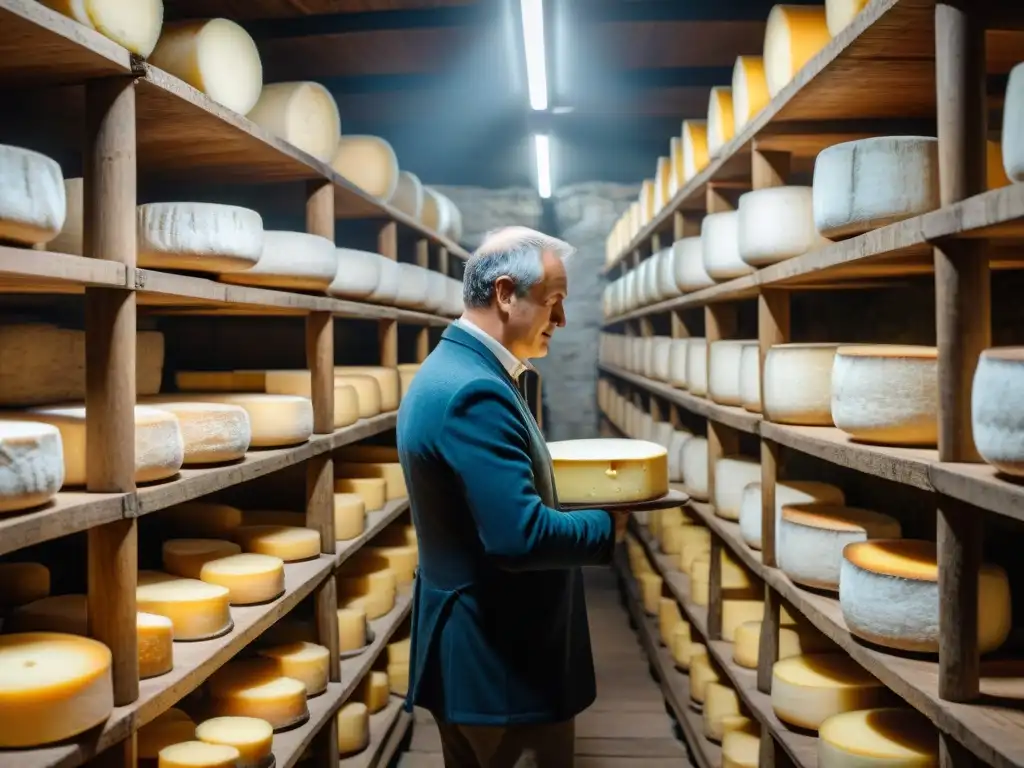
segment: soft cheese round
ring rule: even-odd
[[[796,656],[778,661],[773,665],[771,700],[773,709],[780,720],[791,725],[816,731],[827,718],[840,713],[883,705],[890,695],[885,687],[851,658],[843,653],[827,653]]]
[[[715,482],[713,503],[716,515],[727,520],[739,520],[740,516],[744,489],[749,483],[759,482],[761,478],[761,466],[757,459],[739,455],[723,457],[717,461],[715,467]]]
[[[778,423],[814,426],[833,426],[831,409],[833,364],[836,352],[841,345],[828,343],[774,344],[765,355],[763,406],[765,416],[771,421]]]
[[[342,135],[331,161],[332,168],[357,187],[377,198],[386,202],[392,198],[398,186],[399,169],[397,157],[392,147],[385,139],[371,135]]]
[[[27,246],[44,243],[56,237],[61,231],[66,216],[66,196],[60,164],[48,157],[35,151],[0,144],[0,239]]]
[[[775,513],[776,551],[778,551],[778,537],[782,507],[789,505],[824,503],[840,505],[845,504],[845,496],[842,490],[829,484],[815,481],[791,481],[776,484]],[[744,487],[740,508],[740,525],[741,535],[748,546],[759,551],[762,547],[762,501],[761,482],[755,482]]]
[[[267,84],[263,86],[259,99],[248,114],[248,118],[264,129],[324,163],[331,162],[341,136],[341,124],[337,104],[330,92],[322,85],[315,82],[305,81]]]
[[[395,301],[396,306],[412,309],[420,309],[424,308],[429,289],[429,271],[415,264],[402,262],[399,266],[399,286]]]
[[[45,503],[55,496],[63,484],[65,477],[62,439],[60,430],[54,425],[39,421],[0,421],[0,454],[5,458],[0,467],[0,514],[29,509]]]
[[[207,403],[187,401],[166,401],[162,398],[156,398],[151,401],[153,407],[171,413],[177,418],[184,445],[183,466],[225,463],[243,458],[250,445],[252,436],[248,413],[241,407],[226,403]]]
[[[841,713],[827,719],[820,726],[818,744],[818,765],[822,768],[936,768],[939,764],[939,736],[935,728],[925,716],[911,708],[877,708]]]
[[[335,245],[332,241],[320,236],[301,232],[264,231],[263,248],[257,263],[246,269],[219,275],[221,281],[235,284],[284,289],[315,291],[325,291],[335,278],[338,265]]]
[[[820,235],[815,226],[814,212],[812,208],[812,188],[803,186],[780,186],[745,193],[739,198],[738,217],[738,244],[740,257],[746,263],[755,267],[765,266],[797,256],[826,245],[829,241]]]
[[[668,469],[667,452],[664,447],[650,442],[608,438],[548,442],[560,502],[568,503],[600,503],[638,501],[656,498],[665,495],[668,490]]]
[[[1013,476],[1024,476],[1024,347],[986,349],[980,356],[973,380],[971,403],[974,443],[981,457],[1000,471]]]
[[[247,270],[257,264],[263,253],[264,230],[261,216],[255,211],[242,207],[211,203],[167,202],[139,205],[137,211],[138,264],[142,267],[172,270],[187,270],[220,273]]]
[[[399,289],[401,271],[398,262],[387,257],[381,256],[380,267],[380,277],[376,286],[373,291],[366,299],[367,301],[390,306],[394,305]]]
[[[360,300],[365,299],[373,293],[380,280],[382,255],[376,253],[348,248],[337,248],[337,269],[334,279],[326,291],[331,295],[338,298]]]
[[[703,263],[708,276],[716,281],[730,280],[753,272],[753,268],[741,259],[739,248],[739,214],[735,210],[721,213],[709,214],[703,219],[701,229],[701,242]]]
[[[693,395],[702,396],[707,395],[708,379],[707,343],[705,338],[689,338],[686,347],[686,376],[687,388]]]
[[[759,343],[755,340],[719,340],[711,343],[709,355],[708,392],[711,400],[722,405],[740,405],[742,401],[740,390],[740,367],[743,350],[748,347],[756,348]]]
[[[724,733],[725,721],[729,718],[738,716],[742,713],[738,696],[733,688],[727,684],[714,682],[707,685],[705,691],[705,699],[703,709],[703,732],[708,739],[714,742],[721,742]]]

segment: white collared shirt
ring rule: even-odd
[[[498,341],[463,316],[455,322],[458,326],[476,338],[488,348],[508,373],[514,381],[518,381],[519,376],[531,366],[520,360]]]

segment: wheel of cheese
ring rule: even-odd
[[[753,272],[753,268],[740,258],[738,233],[739,213],[734,211],[706,215],[702,222],[701,240],[703,263],[707,274],[715,281],[729,280]]]
[[[384,305],[393,306],[398,293],[400,280],[400,269],[397,261],[381,256],[380,265],[380,277],[376,286],[373,291],[366,299],[367,301]]]
[[[264,231],[263,251],[256,264],[245,270],[221,274],[219,279],[223,282],[244,285],[292,290],[324,292],[333,281],[338,267],[336,250],[333,242],[321,236],[298,232]]]
[[[827,26],[830,33],[834,38],[852,22],[855,17],[867,4],[869,0],[825,0]]]
[[[813,504],[811,505],[783,506],[778,534],[779,545],[777,557],[780,569],[798,584],[822,590],[838,591],[841,565],[844,547],[850,543],[874,539],[898,539],[901,535],[901,527],[898,521],[887,515],[868,510],[850,507]]]
[[[329,668],[330,652],[328,648],[314,643],[301,642],[261,649],[258,655],[272,661],[277,667],[277,671],[280,676],[296,679],[305,684],[307,697],[313,697],[326,691],[329,678]]]
[[[683,457],[683,449],[687,441],[693,437],[691,432],[684,430],[675,430],[672,435],[668,448],[669,470],[670,480],[673,482],[684,482]]]
[[[196,501],[176,505],[160,511],[158,515],[161,523],[174,533],[202,538],[230,538],[231,534],[242,522],[242,512],[237,508],[222,504]]]
[[[9,610],[48,597],[50,593],[51,581],[50,570],[44,565],[33,562],[0,562],[0,613],[6,614]]]
[[[224,540],[195,538],[191,539],[170,539],[163,542],[162,549],[162,566],[168,574],[190,579],[199,579],[204,565],[210,561],[241,553],[241,548],[233,542]]]
[[[725,684],[715,682],[706,684],[703,711],[703,731],[705,736],[713,742],[720,743],[722,739],[724,722],[727,718],[739,716],[741,712],[739,699],[734,689]]]
[[[428,271],[414,264],[408,263],[399,263],[399,288],[395,300],[396,306],[411,309],[423,309],[426,301],[429,287],[428,282]]]
[[[664,496],[668,491],[668,465],[666,448],[653,443],[610,438],[548,442],[559,500],[564,503],[599,503],[641,501]]]
[[[388,202],[395,208],[418,222],[421,216],[423,204],[423,187],[418,177],[410,172],[404,170],[399,172],[395,190]]]
[[[757,347],[757,340],[719,340],[710,344],[708,379],[708,392],[711,400],[722,405],[740,405],[742,401],[740,393],[740,366],[743,348],[750,346]]]
[[[399,664],[388,663],[386,671],[390,694],[404,697],[408,694],[409,680],[409,663]]]
[[[683,144],[681,135],[670,138],[670,178],[669,199],[671,200],[683,186],[684,182]],[[620,246],[613,249],[616,254],[623,250]]]
[[[676,260],[678,251],[673,243],[673,246],[665,249],[661,252],[658,264],[658,278],[659,290],[663,300],[679,297],[683,292],[676,280]]]
[[[42,323],[11,323],[0,326],[0,406],[24,406],[83,399],[85,394],[85,332]]]
[[[692,573],[694,565],[699,558],[709,556],[710,550],[710,531],[702,526],[696,525],[680,526],[679,536],[680,540],[680,553],[678,562],[680,570],[688,575]]]
[[[392,198],[398,186],[399,169],[397,157],[391,145],[385,140],[379,137],[370,135],[343,135],[338,142],[331,164],[332,168],[347,180],[370,195],[386,202]]]
[[[735,132],[739,133],[753,117],[761,111],[770,101],[763,57],[756,56],[738,56],[734,65],[731,86]]]
[[[769,420],[777,423],[813,426],[833,426],[831,409],[833,364],[836,351],[842,345],[826,343],[775,344],[768,351],[765,358],[764,377],[764,413]]]
[[[670,157],[659,157],[656,164],[655,185],[655,212],[659,214],[671,198],[671,161]]]
[[[399,639],[394,639],[387,645],[387,655],[389,664],[408,664],[410,660],[411,648],[411,637],[407,635]]]
[[[376,253],[348,248],[337,248],[337,269],[334,279],[327,289],[328,294],[334,297],[345,299],[362,300],[370,296],[376,288],[380,280],[382,256]]]
[[[230,629],[231,619],[229,608],[229,589],[194,579],[180,578],[164,573],[152,571],[140,571],[136,590],[137,610],[167,617],[174,624],[174,637],[175,641],[199,640],[215,637]]]
[[[383,508],[386,502],[386,482],[381,478],[335,478],[335,493],[357,494],[363,501],[366,511],[373,511]]]
[[[884,686],[848,656],[842,653],[802,655],[781,660],[774,663],[771,693],[772,707],[779,719],[788,724],[814,731],[829,717],[845,712],[875,707],[885,703],[889,694]]]
[[[651,373],[651,377],[659,381],[668,382],[670,374],[670,363],[671,347],[673,341],[671,337],[667,337],[655,336],[651,343],[651,356],[652,360]]]
[[[230,592],[229,600],[232,605],[251,605],[264,603],[277,599],[285,592],[285,577],[283,560],[275,556],[262,554],[244,553],[209,560],[202,566],[199,577],[202,581],[227,588]]]
[[[940,204],[938,154],[938,140],[930,137],[909,136],[871,138],[837,144],[822,150],[815,161],[813,185],[813,208],[815,225],[822,235],[833,238],[854,235],[903,220],[938,208]]]
[[[761,413],[762,409],[761,400],[761,390],[760,351],[759,344],[753,343],[743,347],[741,351],[739,375],[740,402],[745,410],[756,413]]]
[[[339,541],[347,541],[357,538],[365,531],[365,522],[366,506],[361,497],[353,493],[334,493],[334,517],[335,539]]]
[[[205,742],[193,740],[167,746],[161,750],[158,756],[158,768],[237,768],[241,755],[239,750],[232,746],[220,744],[210,744]]]
[[[170,672],[173,667],[173,622],[167,617],[141,612],[136,615],[139,668],[140,680],[159,676]]]
[[[976,447],[982,458],[1001,472],[1014,476],[1024,476],[1024,347],[987,349],[981,355],[974,375],[971,400],[973,434]]]
[[[66,192],[60,167],[57,162],[42,154],[19,147],[0,145],[0,240],[28,246],[44,243],[53,239],[61,232],[66,213]]]
[[[441,311],[447,299],[448,283],[448,278],[441,273],[429,270],[424,270],[427,282],[427,288],[426,297],[423,304],[423,310],[433,313],[437,313]]]
[[[640,204],[640,223],[642,227],[648,225],[656,213],[654,209],[654,179],[646,179],[641,183]]]
[[[397,369],[381,366],[335,366],[335,376],[362,375],[368,375],[377,379],[381,393],[381,409],[386,412],[397,410],[400,402],[400,378]]]
[[[758,768],[760,752],[760,735],[759,728],[754,722],[744,727],[724,734],[722,741],[722,768]]]
[[[334,380],[336,389],[340,387],[347,387],[353,390],[356,397],[356,411],[354,415],[358,418],[371,418],[380,414],[383,409],[380,384],[375,378],[367,374],[356,374],[346,375],[335,373]]]
[[[212,675],[208,684],[210,711],[214,716],[251,717],[267,721],[275,731],[290,727],[308,717],[306,687],[303,681],[280,675],[276,663],[269,659],[258,658],[242,660],[232,660]]]
[[[684,445],[682,457],[684,483],[691,496],[698,501],[708,501],[708,443],[706,438],[695,436]]]
[[[691,704],[697,705],[701,709],[706,699],[706,691],[709,684],[720,682],[720,677],[716,669],[711,663],[706,651],[702,653],[695,652],[691,656],[689,671]]]
[[[759,482],[761,478],[761,467],[758,460],[739,455],[723,457],[715,463],[715,488],[713,502],[716,516],[729,520],[739,520],[740,516],[744,487],[750,483]]]
[[[367,616],[365,608],[358,606],[345,608],[338,608],[337,614],[339,633],[339,652],[344,653],[359,650],[365,647],[367,642]]]
[[[683,174],[684,182],[688,182],[701,172],[709,164],[708,137],[708,126],[706,120],[685,120],[682,124],[683,166]]]
[[[363,386],[371,391],[368,396],[359,385],[360,383],[347,380],[339,381],[336,376],[334,380],[333,413],[333,425],[336,429],[352,425],[367,412],[367,398],[374,394],[375,386],[372,380],[363,382]],[[270,370],[265,372],[264,381],[265,391],[269,394],[298,396],[311,399],[312,387],[312,373],[307,370]],[[369,415],[376,415],[377,410]]]
[[[142,483],[166,479],[177,474],[184,460],[184,445],[177,418],[173,414],[150,407],[136,406],[134,410],[135,422],[135,482]],[[86,422],[86,409],[84,405],[36,407],[27,411],[27,418],[54,426],[60,431],[64,464],[64,484],[68,486],[85,486],[87,477]]]
[[[0,467],[0,514],[30,509],[46,503],[56,495],[65,481],[65,464],[61,431],[54,425],[38,421],[0,421],[0,454],[5,458]]]
[[[209,403],[167,400],[161,396],[144,401],[149,405],[162,411],[167,411],[177,418],[184,446],[183,466],[218,464],[238,460],[244,457],[251,441],[251,431],[248,413],[241,407],[225,403]]]
[[[670,640],[668,646],[673,659],[674,665],[679,669],[684,671],[688,670],[691,656],[691,628],[688,622],[683,618],[673,627]]]
[[[659,598],[658,613],[659,639],[662,645],[667,647],[671,644],[674,630],[677,625],[683,620],[678,603],[671,597],[663,597]]]
[[[359,753],[367,748],[370,740],[369,719],[369,711],[364,703],[348,701],[340,709],[337,716],[337,740],[339,755],[343,758]]]
[[[167,710],[148,723],[142,726],[137,732],[137,754],[139,761],[155,761],[163,748],[178,743],[194,740],[196,726],[188,714],[179,709],[172,708]]]
[[[464,309],[463,284],[461,280],[449,279],[448,286],[449,291],[448,296],[448,310],[446,314],[451,317],[458,317],[463,313]]]
[[[802,624],[793,626],[783,626],[779,627],[778,648],[778,659],[784,659],[796,656],[819,653],[834,650],[835,646],[826,638],[809,625]],[[736,629],[734,636],[733,659],[739,666],[755,670],[758,665],[759,646],[763,623],[760,619],[741,623]]]
[[[663,262],[665,259],[665,255],[671,253],[671,249],[664,249],[652,255],[647,268],[646,279],[648,282],[648,287],[647,292],[652,304],[661,302],[667,297],[665,289],[666,285],[662,282]]]
[[[689,339],[671,339],[669,347],[668,358],[668,375],[667,382],[673,386],[685,389],[687,384],[686,377],[687,345]]]
[[[387,614],[394,608],[397,591],[397,579],[388,559],[370,551],[361,550],[343,563],[339,568],[336,574],[337,591],[340,605],[348,606],[353,599],[358,600],[357,606],[364,609],[368,620],[379,618]]]
[[[781,510],[784,506],[816,504],[821,503],[840,506],[845,504],[845,496],[842,490],[829,484],[815,481],[790,481],[776,484],[775,513],[776,551],[778,551],[778,533],[780,529]],[[740,527],[741,535],[748,546],[759,551],[762,547],[762,491],[760,481],[747,484],[744,488],[740,506]]]
[[[641,588],[641,594],[644,611],[649,615],[654,616],[658,614],[659,606],[659,601],[662,595],[663,578],[660,575],[652,572],[644,572],[639,574],[638,580]]]
[[[161,34],[163,19],[163,0],[142,0],[128,4],[106,0],[45,0],[44,4],[105,36],[133,53],[145,58],[150,56]]]
[[[732,91],[730,87],[716,86],[710,90],[707,124],[708,153],[711,158],[717,157],[721,152],[724,146],[733,138],[735,127]]]
[[[264,129],[317,159],[326,163],[332,160],[341,135],[340,117],[337,105],[331,93],[319,83],[309,81],[277,83],[264,85],[257,103],[248,114],[248,118]]]
[[[804,186],[781,186],[744,193],[739,199],[738,218],[738,245],[740,258],[747,264],[754,267],[762,267],[795,257],[824,246],[830,242],[817,233],[812,205],[812,188]]]
[[[273,738],[273,729],[267,721],[258,718],[246,717],[217,717],[202,722],[195,730],[195,738],[203,743],[229,746],[238,750],[240,756],[236,768],[259,768],[271,754]]]
[[[391,546],[368,546],[366,550],[380,557],[387,562],[390,568],[395,574],[396,583],[400,586],[407,586],[412,585],[418,563],[418,546],[406,544]]]
[[[280,525],[241,525],[232,534],[244,551],[256,554],[268,555],[279,558],[285,562],[294,562],[318,557],[321,549],[320,533],[315,529]]]
[[[257,212],[243,207],[210,203],[169,202],[139,205],[137,211],[138,266],[155,269],[182,270],[222,273],[246,270],[256,265],[262,256],[264,235],[262,218]],[[208,23],[222,21],[233,24],[216,18]]]
[[[1002,157],[1004,169],[1008,177],[1014,181],[1024,181],[1024,142],[1021,138],[1024,134],[1024,66],[1017,64],[1010,72],[1005,94],[1002,131]]]
[[[227,19],[216,18],[197,21],[179,22],[165,25],[154,50],[148,58],[149,64],[169,72],[204,93],[217,103],[242,115],[246,115],[255,105],[259,98],[263,87],[263,76],[261,60],[254,40],[241,26]]]
[[[373,670],[365,675],[361,681],[357,690],[354,694],[354,698],[361,700],[365,703],[371,715],[383,710],[387,705],[390,695],[389,681],[386,672]]]
[[[703,396],[707,394],[708,381],[707,354],[707,343],[705,338],[689,338],[686,349],[686,373],[687,389],[694,395]]]
[[[733,560],[723,553],[721,577],[722,581],[721,588],[724,597],[730,599],[752,599],[761,594],[763,588],[754,585],[750,575]],[[690,568],[690,596],[695,605],[708,606],[710,596],[710,549],[695,559]]]
[[[855,439],[866,442],[891,445],[924,446],[937,443],[938,381],[936,348],[922,346],[872,345],[868,346],[842,346],[837,350],[833,366],[831,411],[835,425]]]
[[[245,392],[241,393],[216,393],[197,395],[191,394],[175,398],[237,405],[245,410],[249,417],[251,432],[250,448],[279,448],[306,442],[313,433],[313,416],[311,400],[306,397]]]
[[[910,708],[880,708],[847,712],[830,717],[820,725],[818,744],[818,765],[824,768],[934,768],[939,765],[939,736],[935,728],[924,715]]]
[[[76,255],[84,255],[83,229],[84,209],[84,179],[80,177],[64,179],[65,201],[65,216],[60,232],[56,237],[45,244],[45,250],[55,252]],[[1001,169],[1002,157],[1000,153],[998,159]]]
[[[760,599],[744,599],[725,599],[722,603],[722,638],[730,642],[734,642],[738,627],[749,621],[762,620],[764,613],[764,602]]]
[[[849,544],[844,550],[840,573],[839,600],[847,626],[854,635],[875,644],[902,650],[930,653],[938,652],[939,634],[939,594],[936,546],[934,542],[915,540],[878,540]],[[1003,644],[1010,632],[1011,596],[1006,572],[995,564],[984,564],[979,575],[978,594],[978,643],[981,654],[993,651]]]
[[[828,44],[831,38],[826,21],[825,7],[819,6],[776,5],[769,15],[765,32],[764,55],[765,72],[770,96],[774,97],[792,80],[800,69]]]

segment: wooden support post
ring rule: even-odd
[[[709,562],[709,591],[707,620],[708,640],[722,640],[722,570],[723,544],[721,538],[712,532]]]
[[[781,599],[778,594],[770,586],[765,585],[765,606],[759,640],[757,677],[757,689],[766,694],[771,692],[773,664],[778,660]]]
[[[767,352],[774,345],[788,342],[790,338],[790,296],[788,292],[779,290],[768,290],[758,295],[758,320],[760,392],[764,392],[764,368]],[[775,547],[775,527],[776,485],[779,478],[779,446],[761,437],[760,444],[761,465],[762,519],[762,559],[765,564],[773,567],[777,565]]]
[[[135,425],[136,293],[125,289],[86,288],[85,296],[86,360],[86,410],[87,487],[89,491],[127,493],[135,490]],[[128,77],[89,81],[86,86],[86,139],[84,157],[84,256],[117,261],[132,269],[136,263],[136,99],[134,82]],[[133,703],[139,695],[139,679],[136,622],[136,594],[138,563],[137,519],[125,519],[88,530],[87,586],[90,608],[88,620],[90,636],[104,643],[112,651],[114,702],[118,706]]]
[[[398,363],[398,325],[396,320],[385,319],[380,321],[379,330],[380,365],[387,367],[395,367]],[[380,254],[387,258],[397,261],[398,257],[397,226],[396,222],[389,222],[381,229],[378,239],[378,250]]]
[[[415,362],[422,363],[428,355],[430,350],[430,326],[424,325],[417,330],[415,354],[416,358]],[[430,244],[428,240],[424,239],[418,239],[416,246],[416,261],[417,265],[425,269],[430,269]]]
[[[678,240],[687,237],[700,236],[700,220],[695,216],[677,212],[673,214],[673,228],[674,240]]]
[[[319,434],[331,434],[334,430],[334,383],[333,316],[327,312],[315,312],[306,317],[306,355],[307,365],[311,373],[311,397],[314,414],[314,433]],[[306,192],[306,232],[328,239],[333,243],[335,239],[335,208],[334,185],[330,182],[319,180],[308,182]]]
[[[990,345],[990,272],[984,240],[937,244],[934,250],[936,290],[936,327],[940,402],[939,409],[939,461],[978,461],[973,439],[970,406],[971,385],[980,352]],[[985,36],[981,19],[969,0],[940,0],[935,7],[937,115],[941,201],[946,206],[985,190],[987,122]],[[939,567],[940,642],[938,691],[941,699],[967,702],[979,696],[979,665],[977,641],[977,595],[982,543],[981,517],[959,502],[940,496],[937,535]]]
[[[791,157],[789,153],[759,150],[755,148],[751,155],[752,167],[751,166],[753,190],[782,186],[786,184],[790,175]]]
[[[732,211],[736,209],[729,197],[723,194],[723,191],[714,184],[709,183],[706,188],[705,195],[705,203],[707,215]]]

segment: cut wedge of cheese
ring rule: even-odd
[[[695,436],[684,444],[682,458],[684,482],[688,491],[693,498],[700,501],[707,501],[709,492],[708,477],[708,443],[706,438]]]
[[[706,215],[701,225],[702,254],[705,271],[715,281],[729,280],[753,272],[753,268],[741,259],[739,248],[739,213],[734,211]]]
[[[398,186],[399,170],[397,156],[389,143],[380,137],[369,135],[342,135],[331,161],[332,168],[357,187],[374,197],[386,202],[392,198]]]
[[[818,233],[812,208],[812,188],[804,186],[779,186],[745,193],[739,198],[738,217],[738,245],[740,258],[751,267],[762,267],[792,258],[822,247],[831,242]]]
[[[847,626],[853,634],[875,644],[907,651],[936,653],[939,646],[939,597],[937,551],[934,541],[879,539],[850,544],[844,549],[840,573],[839,600]],[[980,571],[978,585],[978,646],[981,653],[993,651],[1003,644],[1011,629],[1011,592],[1005,569],[993,564],[984,564]]]
[[[343,653],[362,649],[367,643],[367,616],[365,608],[357,606],[358,607],[338,608],[337,615],[339,634],[339,651]]]
[[[792,481],[785,483],[776,483],[775,508],[776,551],[778,551],[778,536],[782,507],[789,505],[802,505],[820,503],[843,505],[845,501],[845,496],[842,490],[829,484],[813,481]],[[744,486],[740,510],[740,530],[745,543],[752,548],[760,550],[762,546],[762,494],[760,481]]]
[[[138,265],[143,267],[166,270],[187,270],[220,273],[249,269],[260,260],[263,249],[263,222],[259,214],[253,210],[235,206],[209,203],[169,202],[139,205],[137,214]],[[208,23],[227,20],[217,19]]]
[[[778,641],[778,659],[785,659],[790,657],[824,652],[834,650],[835,646],[826,638],[809,625],[780,626]],[[762,621],[754,620],[738,625],[734,636],[733,659],[739,666],[755,670],[758,664],[760,637],[763,627]]]
[[[910,708],[879,708],[861,710],[834,715],[822,723],[819,730],[818,749],[818,765],[822,768],[936,768],[939,764],[939,736],[935,728],[925,716]]]
[[[220,744],[212,744],[194,740],[168,746],[161,750],[158,756],[158,768],[237,768],[241,755],[239,750],[232,746]]]
[[[196,501],[176,505],[158,513],[161,523],[176,533],[191,535],[202,538],[230,538],[231,532],[242,523],[242,511],[228,505]]]
[[[184,578],[198,579],[205,564],[210,561],[241,553],[241,548],[232,541],[212,539],[170,539],[163,542],[162,550],[162,562],[164,570],[170,574]]]
[[[359,753],[368,747],[370,738],[369,721],[369,711],[365,703],[348,701],[340,709],[337,716],[337,743],[340,756],[344,758]]]
[[[793,80],[798,71],[822,49],[827,45],[831,38],[826,20],[825,8],[820,6],[776,5],[769,15],[766,27],[764,49],[764,64],[769,93],[773,98]]]
[[[760,752],[760,732],[757,724],[751,723],[745,727],[725,733],[722,740],[722,768],[758,768]]]
[[[731,86],[734,126],[736,133],[740,132],[752,118],[766,106],[770,100],[763,58],[758,56],[738,56],[734,65]]]
[[[236,768],[258,768],[271,754],[273,738],[273,729],[267,721],[258,718],[246,717],[217,717],[202,722],[195,730],[195,739],[205,743],[229,746],[238,750],[240,756]]]
[[[973,436],[976,448],[983,459],[1001,472],[1017,477],[1024,476],[1024,348],[1009,347],[985,350],[981,355],[974,375],[971,399]]]
[[[721,458],[715,465],[715,485],[713,503],[716,516],[735,521],[740,519],[743,491],[749,483],[758,482],[761,477],[761,467],[759,461],[748,457],[738,455]]]
[[[242,525],[235,529],[233,536],[245,552],[274,556],[286,562],[293,562],[315,558],[319,556],[321,549],[320,532],[310,528],[276,525]]]
[[[705,698],[703,710],[703,733],[711,741],[720,743],[724,734],[724,721],[728,718],[739,716],[741,712],[739,699],[734,689],[729,686],[729,684],[715,683],[708,683],[705,689]]]
[[[377,379],[381,394],[381,410],[389,412],[397,410],[400,402],[400,377],[397,369],[383,366],[335,366],[335,376],[367,375]]]
[[[383,508],[386,502],[386,484],[384,478],[335,478],[335,493],[354,494],[361,498],[367,511],[374,511]]]
[[[226,403],[242,407],[248,414],[251,432],[250,448],[279,448],[306,442],[313,433],[313,412],[311,400],[307,397],[246,392],[230,393],[214,392],[207,394],[191,394],[175,395],[174,399],[198,402]]]
[[[194,740],[196,726],[188,714],[179,709],[172,708],[167,710],[148,723],[142,726],[137,733],[137,753],[139,761],[155,761],[163,748],[178,743]]]
[[[33,421],[12,421],[0,421],[0,453],[4,458],[0,468],[0,513],[14,512],[33,508],[46,503],[56,495],[65,481],[64,449],[60,430],[52,424]],[[0,606],[5,602],[0,593]]]
[[[852,22],[856,15],[865,8],[869,0],[825,0],[827,26],[831,36],[835,37]]]
[[[123,3],[116,0],[44,0],[44,4],[105,36],[133,53],[145,58],[150,56],[161,34],[163,19],[163,0],[141,0],[137,2]]]
[[[668,469],[667,450],[663,447],[652,442],[607,438],[548,442],[559,499],[565,503],[600,503],[637,501],[658,498],[668,492]]]
[[[5,682],[0,688],[0,747],[7,749],[43,746],[75,736],[106,721],[114,708],[110,650],[103,644],[91,639],[62,634],[42,632],[0,635],[0,678]]]
[[[45,565],[33,562],[0,562],[0,613],[5,614],[11,609],[49,597],[51,581],[50,571]]]
[[[263,554],[243,553],[210,560],[202,566],[199,577],[202,581],[227,588],[230,592],[229,600],[232,605],[251,605],[269,602],[281,596],[285,590],[285,576],[283,560],[275,556]]]
[[[41,244],[56,238],[62,229],[66,214],[66,193],[60,166],[56,161],[40,153],[14,146],[0,145],[0,240],[26,246]]]
[[[206,403],[190,401],[171,401],[158,396],[144,401],[147,405],[172,414],[177,418],[184,445],[183,466],[218,464],[238,460],[244,457],[251,441],[251,429],[248,413],[241,407],[227,403]]]
[[[707,124],[707,131],[708,153],[711,158],[717,157],[728,142],[733,138],[735,127],[732,90],[728,87],[716,86],[710,90]]]
[[[308,717],[306,687],[303,682],[280,674],[276,663],[268,659],[258,658],[243,660],[233,660],[216,672],[209,680],[208,687],[211,713],[216,716],[251,717],[266,720],[276,731],[292,726]]]
[[[293,395],[311,399],[312,385],[312,373],[307,370],[270,370],[265,372],[264,383],[265,391],[270,394]],[[334,387],[333,402],[333,425],[336,429],[345,427],[355,423],[361,416],[361,400],[358,389],[349,382],[335,379],[333,383]],[[374,384],[371,379],[370,384]]]
[[[708,378],[708,393],[712,401],[725,405],[741,405],[740,382],[740,366],[743,349],[749,346],[757,346],[757,340],[730,340],[715,341],[710,344]]]
[[[340,116],[336,102],[330,92],[319,83],[306,81],[277,83],[264,85],[258,100],[248,115],[249,119],[272,134],[288,142],[322,162],[330,162],[334,156],[341,134]]]
[[[390,689],[387,672],[372,670],[363,677],[353,697],[365,703],[371,715],[383,710],[387,705],[390,694]]]
[[[219,635],[231,627],[231,618],[229,610],[229,589],[194,579],[180,578],[166,573],[151,571],[140,571],[136,596],[138,610],[167,617],[174,624],[174,639],[178,641],[208,639]]]
[[[836,714],[883,705],[889,699],[889,692],[883,685],[849,657],[841,653],[799,655],[778,661],[773,666],[771,697],[772,707],[779,719],[788,724],[814,731],[827,719]]]
[[[324,292],[333,281],[337,271],[337,256],[334,243],[324,237],[300,232],[276,231],[264,231],[262,252],[257,262],[247,269],[220,274],[220,281],[235,284],[293,290]]]
[[[688,182],[701,172],[709,164],[708,129],[707,120],[686,120],[682,123],[683,167],[683,177],[684,183]]]
[[[831,401],[832,371],[836,351],[842,345],[826,343],[773,345],[765,356],[764,379],[764,411],[767,418],[778,423],[814,426],[832,426]]]
[[[329,670],[330,650],[325,647],[311,642],[297,642],[290,644],[261,649],[259,655],[270,660],[276,665],[278,674],[282,676],[299,680],[305,684],[307,697],[319,695],[326,690],[329,678]]]

